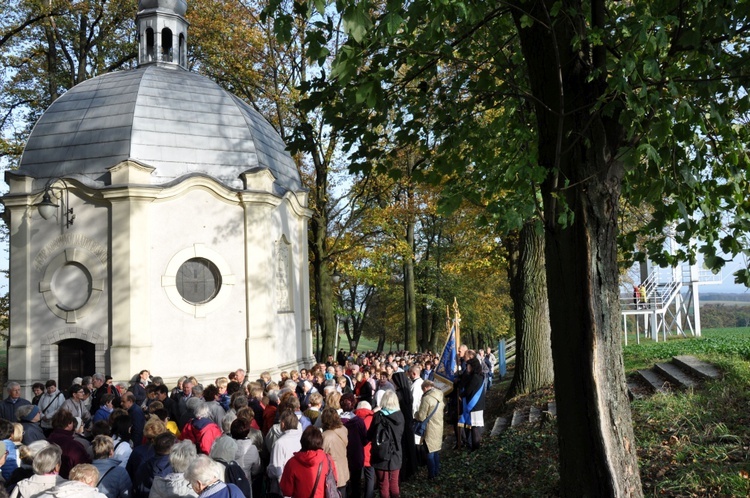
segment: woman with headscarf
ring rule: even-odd
[[[401,468],[399,477],[401,482],[407,481],[410,477],[416,473],[418,464],[416,447],[414,435],[412,430],[413,414],[412,380],[403,372],[396,372],[391,376],[391,381],[395,387],[395,391],[398,398],[399,404],[405,423],[402,439],[403,457],[403,464]]]

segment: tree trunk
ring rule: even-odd
[[[404,349],[413,352],[417,352],[416,319],[416,298],[414,268],[414,236],[415,224],[413,217],[407,222],[406,241],[408,246],[411,250],[409,254],[405,256],[404,263],[404,308],[405,318]]]
[[[313,275],[315,292],[316,310],[317,322],[320,328],[321,337],[320,346],[320,356],[319,360],[324,359],[329,355],[335,355],[336,351],[335,346],[336,336],[335,332],[336,328],[336,318],[333,309],[333,293],[331,285],[331,274],[325,262],[320,260],[318,253],[320,248],[314,246],[312,251],[314,256],[313,267]]]
[[[542,188],[545,230],[545,247],[560,452],[560,492],[562,496],[642,496],[634,435],[622,360],[617,257],[617,216],[623,169],[617,155],[624,136],[616,108],[607,116],[596,111],[606,88],[605,71],[597,72],[606,64],[604,46],[590,47],[586,41],[587,30],[603,27],[603,0],[590,1],[591,16],[587,16],[581,1],[568,2],[561,16],[553,20],[548,13],[557,0],[534,0],[529,2],[518,2],[514,15],[529,76],[537,117],[539,162],[549,172]],[[521,27],[529,18],[536,20],[529,26]]]
[[[49,97],[49,104],[53,102],[59,97],[57,81],[58,79],[58,60],[55,34],[49,19],[46,19],[44,26],[44,31],[47,44],[46,58],[47,64],[47,90]]]
[[[328,165],[318,154],[311,132],[307,137],[308,151],[311,155],[315,169],[314,187],[311,194],[313,214],[309,223],[310,237],[309,243],[313,258],[312,263],[316,305],[316,317],[321,330],[321,360],[336,353],[336,319],[333,308],[334,298],[332,287],[332,271],[329,267],[329,252],[327,243],[328,231]]]
[[[516,355],[514,375],[506,395],[506,400],[521,394],[526,394],[551,384],[554,380],[550,333],[549,311],[544,258],[544,236],[540,222],[530,222],[523,227],[517,237],[512,237],[509,249],[509,276],[515,323],[516,347]]]
[[[419,329],[421,332],[418,343],[420,351],[424,352],[430,349],[431,337],[431,328],[432,315],[431,310],[426,307],[428,306],[420,306],[420,312]]]

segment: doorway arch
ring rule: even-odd
[[[81,377],[95,373],[96,368],[95,363],[95,344],[79,339],[66,339],[57,344],[58,348],[58,383],[61,388],[65,389],[72,384],[73,379],[77,377]]]
[[[97,372],[105,374],[105,356],[107,348],[106,336],[87,330],[76,327],[68,327],[49,333],[42,340],[41,376],[45,379],[55,379],[61,389],[67,389],[74,377],[89,375]],[[71,373],[76,369],[80,370],[76,374]]]

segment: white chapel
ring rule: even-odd
[[[187,28],[185,0],[140,0],[138,6],[139,68],[102,75],[77,85],[53,103],[36,124],[26,145],[19,169],[5,173],[10,192],[2,198],[10,233],[10,315],[9,380],[19,381],[28,393],[31,383],[55,378],[64,389],[74,377],[100,372],[125,381],[144,368],[173,384],[181,375],[193,375],[206,383],[242,367],[252,380],[265,370],[273,372],[307,366],[314,362],[310,330],[307,244],[308,198],[296,166],[276,131],[254,109],[210,80],[186,69]]]

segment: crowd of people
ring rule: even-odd
[[[276,380],[266,371],[253,382],[241,368],[205,386],[194,377],[184,375],[172,388],[144,369],[128,383],[114,384],[111,378],[99,373],[76,379],[72,385],[59,390],[55,379],[33,385],[34,398],[30,401],[21,397],[21,386],[13,381],[7,385],[8,397],[0,403],[0,434],[7,451],[0,455],[0,497],[23,498],[101,497],[114,498],[223,497],[240,498],[285,497],[302,498],[374,498],[376,488],[381,498],[400,497],[400,483],[414,476],[421,464],[427,467],[428,478],[435,478],[440,472],[440,454],[444,437],[444,419],[456,428],[457,446],[475,450],[481,443],[485,394],[490,387],[493,357],[490,350],[475,352],[461,345],[459,365],[450,397],[435,385],[435,371],[440,358],[430,353],[340,353],[310,368],[280,373]]]

